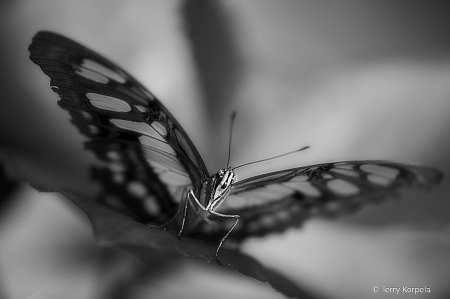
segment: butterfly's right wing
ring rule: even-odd
[[[438,170],[425,167],[408,165],[385,161],[348,161],[313,165],[289,169],[260,175],[237,182],[228,197],[217,211],[225,214],[240,215],[240,221],[228,238],[229,240],[240,241],[251,236],[261,236],[276,232],[280,232],[290,227],[300,226],[305,220],[313,216],[320,215],[333,216],[354,210],[369,202],[377,202],[387,197],[397,195],[397,191],[404,188],[428,188],[442,180],[442,175]],[[200,236],[204,235],[214,240],[220,240],[232,225],[232,221],[222,221],[218,220],[216,227],[204,225],[199,227],[196,234]]]
[[[102,186],[96,202],[126,214],[139,222],[151,224],[160,224],[165,222],[177,213],[184,186],[199,191],[202,183],[209,176],[206,166],[190,138],[169,111],[147,90],[136,80],[119,67],[100,55],[73,41],[57,34],[49,32],[40,32],[34,36],[30,48],[30,59],[40,67],[44,73],[51,78],[50,86],[60,97],[58,104],[70,113],[72,122],[87,139],[84,146],[96,155],[102,163],[92,167],[92,178]]]

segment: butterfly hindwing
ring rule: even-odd
[[[135,79],[113,63],[81,45],[60,35],[48,32],[40,32],[34,37],[30,49],[30,59],[40,67],[51,79],[50,86],[60,96],[59,105],[70,112],[72,121],[82,134],[89,137],[84,146],[94,153],[103,163],[99,166],[92,167],[92,177],[102,185],[103,189],[99,195],[98,202],[122,211],[143,223],[163,223],[178,212],[178,206],[184,187],[199,190],[202,182],[210,176],[207,169],[196,148],[181,126],[165,107]]]
[[[289,227],[300,226],[302,222],[311,217],[320,215],[333,216],[352,211],[369,202],[376,202],[395,194],[401,188],[427,188],[439,182],[443,176],[437,170],[429,168],[402,164],[384,161],[348,161],[307,166],[289,169],[260,175],[236,182],[230,194],[218,211],[225,214],[240,214],[240,221],[228,238],[238,242],[250,236],[262,236],[270,233],[283,231]],[[232,224],[230,220],[220,221],[214,228],[204,225],[200,226],[194,234],[213,240],[219,240],[229,229]]]

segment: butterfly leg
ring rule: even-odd
[[[189,196],[191,192],[192,194],[192,190],[189,190],[185,199],[184,211],[182,220],[181,227],[177,236],[180,240],[181,236],[181,235],[185,225],[185,221],[187,217],[187,213],[189,201]],[[186,192],[186,188],[183,193],[184,194],[185,190]]]
[[[187,213],[188,203],[190,202],[192,207],[197,215],[201,216],[202,217],[198,220],[203,219],[204,219],[209,222],[207,218],[208,215],[209,217],[210,212],[201,204],[195,195],[192,190],[188,190],[187,193],[183,218],[181,228],[179,232],[178,236],[180,236],[183,230],[185,225],[185,221],[187,217]]]
[[[226,234],[221,240],[216,250],[215,255],[215,259],[218,263],[220,265],[221,263],[218,258],[218,253],[223,243],[230,234],[235,227],[239,221],[240,216],[238,215],[228,215],[219,213],[214,211],[210,211],[210,213],[216,216],[224,218],[234,218],[236,219],[234,223],[230,229]]]
[[[181,212],[181,204],[180,204],[176,213],[166,222],[160,225],[154,225],[156,224],[148,225],[148,226],[153,228],[166,230],[167,227],[172,224],[174,220],[178,218],[178,217]],[[186,193],[186,188],[184,188],[181,198],[183,198]],[[184,217],[183,219],[183,226],[184,224]],[[186,206],[185,208],[187,208]],[[186,212],[185,213],[186,215]]]

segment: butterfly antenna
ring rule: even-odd
[[[272,157],[259,160],[251,162],[246,163],[233,168],[233,170],[238,168],[252,164],[253,164],[270,160],[278,158],[292,154],[298,152],[308,149],[311,146],[306,146],[299,149],[294,150],[283,154]]]
[[[229,145],[228,152],[227,167],[228,169],[229,165],[231,154],[232,137],[234,124],[236,118],[237,112],[238,111],[234,110],[231,115],[230,127],[229,134]]]

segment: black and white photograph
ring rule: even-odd
[[[6,0],[0,3],[0,294],[0,299],[176,299],[271,299],[298,298],[302,299],[391,298],[443,299],[450,297],[450,5],[444,1],[368,0],[132,0],[128,1]]]

